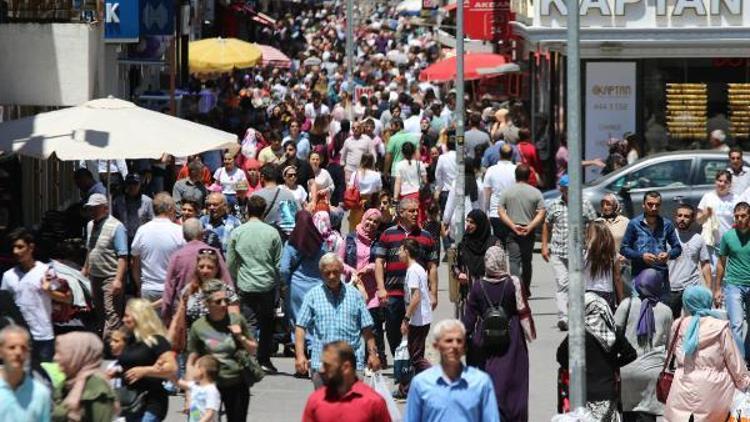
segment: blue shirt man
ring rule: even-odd
[[[664,218],[659,215],[662,201],[659,193],[655,191],[649,191],[644,195],[643,214],[630,220],[623,238],[620,251],[622,255],[631,260],[633,278],[646,268],[653,268],[667,275],[667,260],[677,258],[683,252],[674,225],[670,220]],[[668,276],[663,279],[668,283]],[[670,250],[666,250],[669,243]]]
[[[492,381],[487,374],[473,367],[464,366],[460,359],[464,355],[465,328],[460,321],[448,319],[436,324],[433,332],[435,348],[441,353],[441,363],[420,373],[412,380],[407,399],[405,422],[500,422],[500,416]]]
[[[29,351],[30,335],[25,329],[15,325],[10,325],[0,331],[0,358],[4,363],[3,371],[0,375],[0,421],[47,421],[51,420],[52,399],[49,389],[40,382],[32,378],[30,374],[26,372],[25,366]]]

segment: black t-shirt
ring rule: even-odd
[[[148,366],[154,365],[162,354],[171,350],[170,344],[166,338],[156,335],[156,344],[148,345],[141,341],[137,341],[133,335],[124,349],[118,360],[123,369],[123,374],[133,367]],[[146,410],[151,412],[163,419],[166,415],[168,407],[168,395],[162,385],[163,379],[147,377],[140,380],[130,386],[139,391],[148,391],[146,402]]]

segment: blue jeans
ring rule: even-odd
[[[395,350],[401,342],[402,338],[400,327],[405,315],[405,301],[403,296],[389,296],[385,306],[380,309],[384,310],[381,314],[382,319],[374,321],[378,327],[382,327],[382,324],[385,323],[385,334],[387,338],[392,355],[395,354]]]
[[[743,357],[745,357],[745,352],[750,346],[750,342],[747,336],[743,337],[743,323],[747,322],[750,326],[750,321],[747,316],[750,316],[750,286],[742,286],[730,284],[724,285],[724,298],[731,329],[735,341]]]

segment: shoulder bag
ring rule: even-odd
[[[360,207],[361,195],[360,187],[358,181],[358,170],[355,169],[354,180],[351,186],[347,187],[344,193],[343,200],[344,207],[349,210],[356,209]]]
[[[662,403],[666,403],[670,391],[674,376],[674,371],[671,367],[671,364],[674,358],[674,350],[679,332],[685,319],[683,316],[672,338],[662,371],[660,373],[657,379],[656,390],[657,400]]]

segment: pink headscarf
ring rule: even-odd
[[[370,208],[365,211],[362,217],[361,221],[356,227],[356,232],[360,240],[364,242],[368,245],[375,241],[375,232],[369,233],[365,230],[364,226],[364,222],[370,218],[374,217],[380,220],[382,214],[378,208]]]
[[[340,248],[343,246],[343,240],[340,234],[333,229],[329,213],[325,211],[318,211],[313,216],[313,222],[316,228],[323,238],[323,242],[327,251],[330,252],[338,253]]]
[[[99,337],[91,333],[78,331],[58,336],[56,342],[56,349],[57,361],[66,373],[66,386],[69,392],[64,401],[69,410],[68,418],[72,420],[80,420],[81,414],[80,401],[87,381],[89,377],[96,374],[106,380],[106,374],[101,370],[103,351],[103,344]]]

